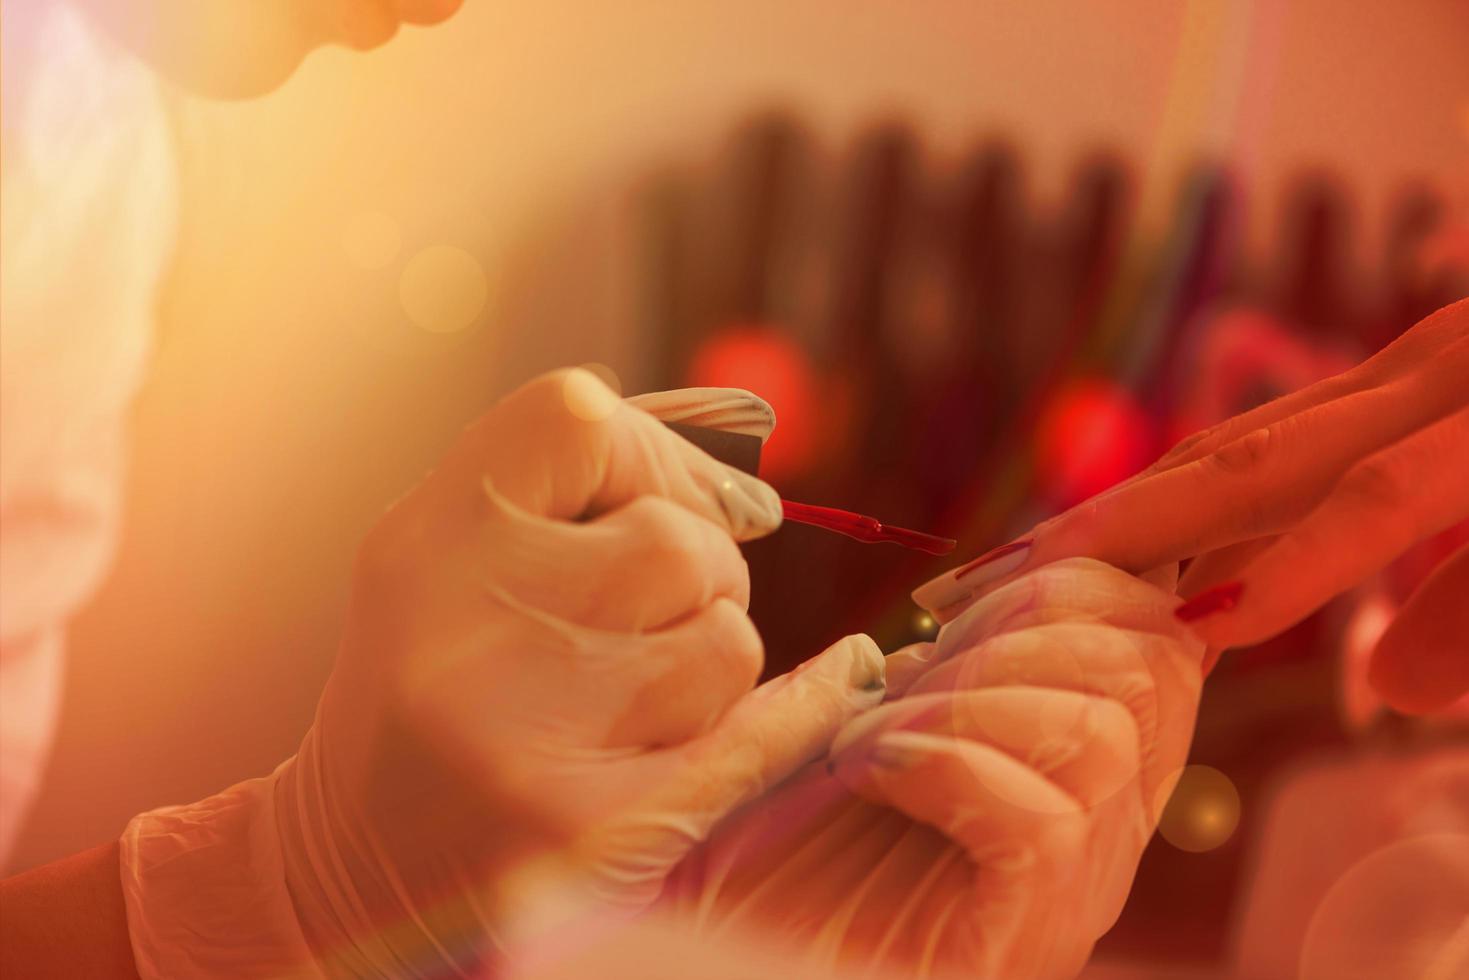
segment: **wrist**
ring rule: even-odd
[[[120,841],[121,882],[137,969],[145,979],[185,976],[202,977],[319,978],[286,887],[273,804],[277,778],[290,762],[269,777],[247,780],[209,798],[188,805],[161,808],[138,815],[129,824]]]
[[[331,764],[334,754],[325,750],[320,725],[309,732],[296,756],[277,771],[273,805],[285,886],[305,941],[321,974],[329,978],[409,974],[427,976],[471,974],[497,958],[488,921],[486,888],[464,868],[453,850],[443,850],[426,838],[415,841],[413,862],[400,860],[403,848],[386,839],[377,821],[365,814],[360,793],[349,790]],[[418,804],[431,809],[437,802],[427,798]]]

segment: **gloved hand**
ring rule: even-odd
[[[134,949],[143,976],[440,976],[473,973],[514,947],[548,935],[565,940],[589,915],[640,909],[656,897],[668,871],[728,813],[825,751],[839,726],[883,696],[883,658],[867,637],[848,637],[791,676],[751,692],[762,663],[762,644],[747,617],[748,573],[735,543],[773,531],[781,521],[778,497],[766,484],[712,460],[636,405],[669,418],[767,435],[774,421],[768,406],[745,391],[699,389],[622,401],[586,370],[545,375],[506,398],[465,434],[440,466],[385,516],[361,549],[342,649],[300,753],[267,778],[241,784],[202,803],[146,813],[132,822],[123,841],[123,876]]]
[[[814,976],[863,963],[907,976],[956,975],[1013,980],[1073,976],[1121,911],[1140,857],[1188,751],[1199,699],[1202,646],[1171,614],[1178,601],[1170,592],[1089,559],[1070,559],[1040,569],[986,596],[941,631],[936,643],[913,646],[888,657],[889,703],[850,722],[832,747],[830,769],[816,764],[724,825],[683,863],[669,883],[668,910],[710,936],[765,930],[808,958],[797,975]]]

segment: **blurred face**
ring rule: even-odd
[[[77,0],[108,32],[176,82],[199,93],[220,98],[238,98],[262,94],[281,84],[313,48],[336,43],[364,51],[388,41],[402,24],[433,24],[448,18],[463,0]]]

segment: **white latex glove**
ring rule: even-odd
[[[667,873],[724,815],[823,753],[842,724],[883,697],[883,659],[868,637],[844,639],[793,675],[751,692],[764,652],[746,613],[748,573],[735,542],[773,531],[780,522],[779,498],[766,484],[715,461],[580,369],[546,375],[507,397],[464,435],[439,468],[386,515],[361,549],[343,647],[302,750],[268,779],[251,781],[196,805],[146,813],[124,835],[123,873],[135,953],[143,976],[444,976],[476,974],[514,949],[570,940],[587,920],[639,910],[657,897]],[[767,435],[774,421],[768,405],[744,391],[700,389],[638,400],[669,418]]]
[[[798,975],[817,976],[865,964],[910,976],[951,975],[1019,980],[1074,976],[1121,911],[1144,847],[1187,754],[1198,704],[1203,646],[1171,615],[1178,601],[1170,592],[1092,560],[1072,559],[1045,567],[988,595],[942,631],[936,643],[909,647],[888,657],[889,703],[851,722],[833,745],[830,768],[815,765],[726,823],[680,867],[669,885],[668,910],[710,936],[761,930],[809,957]]]

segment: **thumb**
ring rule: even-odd
[[[541,375],[505,397],[465,432],[447,457],[434,482],[449,496],[435,505],[455,514],[478,502],[482,488],[535,515],[557,520],[583,520],[609,513],[643,495],[664,497],[727,530],[737,540],[750,540],[772,532],[781,524],[781,504],[775,490],[755,477],[714,459],[637,406],[620,398],[590,371],[578,368]],[[719,424],[725,431],[768,432],[774,421],[769,406],[752,393],[731,389],[701,389],[671,393],[651,405],[668,415]]]
[[[1463,600],[1469,593],[1469,545],[1465,546],[1437,567],[1407,600],[1376,646],[1369,665],[1369,681],[1383,699],[1396,710],[1413,715],[1445,709],[1469,691],[1469,658],[1465,652],[1465,638],[1469,633],[1469,609]]]
[[[883,655],[873,640],[864,634],[849,635],[791,672],[765,683],[737,702],[713,729],[702,736],[656,755],[672,757],[661,761],[678,767],[661,784],[660,809],[687,819],[696,836],[703,839],[718,820],[783,780],[809,762],[825,756],[835,735],[853,717],[882,703],[886,687]]]

